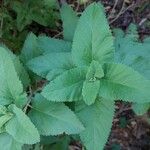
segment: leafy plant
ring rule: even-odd
[[[49,114],[51,114],[51,108],[45,109],[48,107],[48,103],[54,103],[54,105],[59,105],[64,102],[69,102],[70,109],[76,113],[85,128],[82,132],[83,127],[77,123],[80,130],[80,132],[75,127],[73,131],[71,127],[72,125],[64,131],[68,134],[78,132],[83,143],[88,150],[99,150],[104,148],[106,142],[110,132],[112,124],[115,108],[114,102],[119,99],[130,102],[146,103],[150,101],[149,97],[150,81],[146,79],[136,71],[129,67],[123,64],[116,63],[115,58],[115,48],[113,44],[113,37],[107,21],[105,15],[103,6],[101,4],[93,3],[83,12],[79,20],[73,11],[66,4],[62,9],[62,15],[64,31],[64,40],[49,38],[51,37],[42,36],[38,37],[38,46],[43,50],[42,55],[34,58],[29,61],[27,65],[33,72],[42,77],[47,79],[49,82],[43,89],[40,96],[42,99],[41,101],[36,99],[32,104],[34,108],[29,114],[31,119],[37,127],[41,135],[42,134],[48,133],[55,134],[62,133],[61,128],[57,129],[56,125],[52,132],[49,123],[44,127],[38,123],[48,120]],[[71,17],[69,16],[73,14],[74,21],[77,25],[73,24],[69,29],[70,24],[65,16]],[[60,111],[63,106],[60,106]],[[65,6],[65,13],[63,10]],[[66,111],[65,115],[68,115]],[[75,124],[71,118],[73,124]],[[63,123],[61,127],[64,127]],[[66,13],[67,11],[71,13]]]
[[[146,38],[142,41],[139,40],[139,36],[138,34],[137,27],[135,24],[131,24],[128,28],[125,34],[121,29],[116,29],[114,30],[115,38],[116,56],[115,54],[116,60],[117,62],[125,64],[133,68],[137,71],[139,72],[148,79],[150,79],[150,57],[150,38],[148,37]],[[150,107],[150,103],[146,103],[144,104],[133,104],[133,109],[137,115],[142,115],[147,112],[147,111]]]
[[[35,0],[37,1],[31,0],[25,0],[27,1],[19,0],[4,0],[1,2],[0,15],[0,20],[1,24],[0,31],[0,35],[1,41],[14,50],[17,50],[21,48],[26,36],[27,36],[28,30],[31,30],[35,32],[42,26],[53,28],[57,27],[56,26],[56,23],[59,18],[58,8],[58,4],[56,0]],[[35,22],[36,24],[36,29],[35,26]]]
[[[26,26],[32,23],[32,21],[34,21],[41,25],[45,26],[54,27],[55,25],[56,18],[58,18],[58,16],[57,12],[53,11],[53,8],[57,8],[57,2],[58,1],[54,0],[48,2],[47,0],[37,0],[35,1],[31,0],[27,0],[25,1],[15,1],[13,4],[13,10],[17,13],[17,17],[16,21],[17,23],[17,27],[19,31],[23,30],[25,27]]]
[[[39,149],[45,150],[50,148],[67,150],[68,145],[74,136],[78,134],[86,148],[89,150],[99,150],[103,149],[108,138],[111,129],[115,108],[115,101],[120,99],[125,101],[141,103],[150,102],[150,81],[131,68],[121,63],[117,63],[113,37],[106,18],[103,6],[99,3],[93,3],[83,12],[80,19],[67,3],[61,9],[61,14],[64,30],[63,35],[64,39],[56,39],[44,36],[37,37],[32,33],[29,34],[26,40],[21,53],[19,56],[14,55],[6,46],[1,45],[0,50],[0,78],[1,82],[0,87],[0,145],[4,150]],[[39,76],[47,80],[44,85],[41,85],[42,91],[37,91],[31,84],[30,79],[34,77],[33,72]],[[72,19],[73,25],[68,21],[68,17]],[[26,92],[27,86],[31,89]]]

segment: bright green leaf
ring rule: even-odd
[[[52,81],[43,89],[42,94],[44,97],[51,101],[63,102],[66,101],[77,101],[82,99],[82,93],[81,95],[83,83],[85,79],[87,69],[85,68],[74,68],[65,72],[61,75],[57,77]]]
[[[2,116],[0,116],[0,128],[2,128],[4,124],[8,122],[13,116],[13,114],[9,113],[6,114]]]
[[[16,71],[12,60],[9,53],[5,49],[1,47],[0,50],[0,77],[1,81],[0,88],[0,103],[4,105],[6,104],[10,104],[13,100],[19,107],[21,107],[25,104],[27,99],[26,100],[26,95],[27,94],[23,93],[23,87],[20,81]]]
[[[23,65],[20,61],[18,57],[17,57],[13,60],[15,68],[19,78],[22,82],[22,84],[23,84],[25,89],[29,86],[30,82],[30,79],[28,74]]]
[[[150,91],[149,93],[150,87],[150,81],[146,80],[144,77],[134,70],[133,69],[122,64],[105,64],[104,67],[105,72],[104,70],[105,75],[104,78],[101,79],[101,86],[99,94],[101,96],[108,99],[118,100],[122,100],[132,102],[136,102],[141,103],[148,102],[150,101],[149,96],[150,98]]]
[[[23,85],[24,85],[24,89],[25,88],[29,85],[30,81],[29,76],[23,65],[19,59],[20,58],[15,55],[15,53],[14,55],[12,51],[8,49],[5,45],[2,44],[1,46],[8,52],[14,64],[15,69],[20,80],[21,80]]]
[[[137,30],[133,24],[131,24],[128,29],[127,33],[125,34],[122,30],[118,29],[116,29],[114,30],[115,36],[115,45],[116,49],[115,58],[116,62],[118,62],[129,66],[133,68],[137,71],[139,72],[148,79],[150,79],[150,58],[150,42],[149,38],[145,38],[142,43],[138,38],[138,35]]]
[[[101,65],[96,61],[92,61],[92,63],[91,63],[89,68],[88,69],[86,76],[86,79],[90,81],[93,80],[95,80],[97,77],[99,79],[103,77],[104,76],[104,72],[102,66],[103,65]]]
[[[106,19],[103,6],[100,4],[94,3],[89,6],[86,9],[82,14],[80,18],[76,29],[75,34],[73,41],[72,52],[72,57],[75,64],[79,66],[84,65],[89,65],[93,59],[99,62],[100,64],[105,62],[109,62],[113,60],[114,52],[113,42],[113,38],[110,30],[109,29],[109,25]]]
[[[61,12],[61,16],[63,24],[63,32],[64,40],[72,41],[74,36],[75,31],[79,17],[78,19],[76,12],[67,4],[63,4],[60,11]]]
[[[50,37],[44,36],[39,36],[38,39],[38,46],[43,52],[47,54],[47,53],[56,52],[70,52],[71,50],[71,42],[63,41],[65,40],[55,39]]]
[[[6,131],[11,135],[12,135],[15,140],[21,143],[26,144],[33,144],[39,142],[40,139],[39,134],[37,130],[33,124],[30,120],[21,109],[17,108],[15,105],[11,105],[9,108],[12,113],[14,113],[15,116],[10,120],[8,122],[6,125]]]
[[[66,106],[62,103],[55,103],[47,101],[47,100],[40,95],[38,93],[34,99],[32,107],[34,108],[30,111],[29,115],[31,119],[38,129],[41,135],[56,135],[64,133],[64,132],[68,134],[75,134],[81,132],[84,128],[83,126],[72,111]]]
[[[33,58],[38,56],[42,54],[42,50],[39,49],[37,45],[37,38],[35,34],[31,33],[29,33],[26,39],[23,47],[21,53],[21,57],[20,55],[22,62],[23,60],[24,65],[25,64],[30,60]]]
[[[112,124],[115,108],[115,106],[113,102],[105,99],[98,99],[93,105],[89,106],[85,105],[86,104],[77,103],[76,108],[76,113],[77,115],[80,119],[85,127],[85,130],[80,133],[80,136],[83,143],[86,146],[87,150],[102,150],[104,147],[107,141],[109,134],[111,130]]]
[[[73,67],[72,61],[71,58],[71,54],[66,52],[61,52],[63,53],[51,53],[40,56],[35,58],[28,62],[27,66],[35,73],[40,76],[45,77],[48,73],[50,74],[56,71],[52,71],[54,70],[58,70],[60,69],[66,71],[64,70],[68,70]]]
[[[23,144],[19,143],[12,138],[12,136],[6,133],[1,133],[0,136],[0,148],[2,148],[4,150],[20,150],[23,148],[21,148]]]
[[[96,99],[99,92],[100,84],[100,80],[95,80],[97,81],[84,81],[83,86],[82,92],[83,98],[83,99],[87,105],[90,105],[94,103]]]

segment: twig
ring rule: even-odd
[[[56,38],[63,34],[63,32],[60,32],[53,37]]]
[[[126,11],[134,6],[134,4],[132,4],[129,6],[124,10],[122,9],[124,9],[125,1],[124,1],[121,9],[117,16],[112,20],[110,21],[110,25],[111,24],[117,20],[120,16],[126,12]]]
[[[140,21],[139,26],[142,26],[147,20],[147,18],[144,18]]]
[[[112,12],[114,15],[114,11],[118,3],[118,0],[115,0],[115,3],[112,9],[108,18],[109,20],[111,17]]]
[[[29,95],[27,104],[26,105],[23,110],[24,112],[25,114],[27,110],[30,105],[32,99],[32,95],[33,95],[31,87],[29,87],[29,91],[30,95]]]
[[[125,0],[124,0],[120,11],[116,17],[111,21],[110,20],[110,24],[111,24],[118,19],[121,15],[122,13],[123,15],[124,4],[125,6]]]

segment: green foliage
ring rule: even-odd
[[[84,129],[83,125],[82,125],[76,117],[74,113],[68,108],[64,104],[60,103],[56,103],[50,102],[46,100],[40,95],[36,95],[35,99],[34,99],[32,107],[33,107],[31,113],[30,111],[29,115],[31,119],[38,129],[40,134],[48,136],[49,135],[56,135],[61,134],[64,132],[68,134],[74,134],[78,133]]]
[[[82,141],[88,150],[98,150],[103,149],[109,135],[112,124],[114,112],[114,101],[120,99],[125,101],[142,103],[150,101],[149,97],[150,81],[146,79],[139,73],[128,66],[123,65],[122,62],[116,63],[115,47],[113,45],[113,37],[110,30],[104,13],[104,9],[101,4],[93,3],[84,11],[78,21],[76,15],[70,7],[65,5],[61,8],[64,32],[63,31],[64,40],[55,39],[43,36],[44,37],[38,37],[39,40],[38,45],[43,51],[42,55],[32,59],[26,65],[34,72],[50,81],[42,90],[41,95],[49,101],[56,102],[70,102],[70,108],[75,111],[77,115],[86,129],[79,133]],[[72,15],[73,22],[78,25],[72,25],[69,29],[69,24],[67,18],[70,18],[70,15]],[[39,114],[34,118],[34,122],[39,125],[38,118]],[[42,128],[41,132],[45,132]]]
[[[132,24],[131,24],[125,33],[120,29],[115,29],[114,31],[115,37],[115,41],[116,53],[115,58],[117,62],[125,64],[133,68],[137,71],[139,72],[148,79],[150,79],[150,57],[150,38],[148,37],[146,38],[142,41],[139,40],[139,37],[136,25]],[[135,103],[134,105],[133,103],[133,109],[136,114],[141,115],[145,113],[146,113],[150,106],[150,103],[140,104]],[[141,85],[139,85],[139,88],[141,88]],[[145,100],[144,98],[143,101]]]
[[[1,105],[0,108],[0,128],[1,132],[0,136],[1,146],[3,145],[4,149],[10,150],[11,149],[15,149],[19,150],[23,144],[27,143],[29,144],[33,144],[39,141],[39,134],[37,130],[26,115],[22,112],[23,107],[26,105],[27,101],[26,93],[24,92],[23,85],[19,79],[19,74],[21,80],[21,70],[24,70],[23,65],[22,67],[20,62],[18,58],[14,55],[4,46],[0,48],[0,70],[1,83],[0,94]],[[8,143],[6,147],[5,145],[5,140],[9,140],[7,141]]]
[[[21,143],[28,144],[33,144],[39,142],[40,139],[39,134],[37,130],[33,124],[29,119],[24,113],[23,111],[22,113],[22,110],[18,108],[14,105],[10,105],[9,108],[9,109],[13,114],[14,112],[14,116],[6,125],[6,132],[10,134],[15,140]]]
[[[10,55],[4,48],[0,47],[0,77],[1,81],[0,88],[0,96],[1,102],[0,100],[1,105],[7,105],[13,102],[18,106],[21,107],[26,103],[27,99],[26,100],[26,95],[23,90],[23,86],[20,81],[16,71],[15,68],[13,61]]]
[[[0,38],[2,38],[2,40],[6,45],[14,50],[17,50],[21,48],[25,38],[29,31],[33,30],[31,31],[37,32],[38,28],[42,26],[47,27],[54,28],[56,27],[56,23],[60,17],[59,17],[57,0],[25,0],[27,1],[21,0],[4,0],[0,2],[1,7],[0,10],[0,20],[1,24],[0,31]],[[36,28],[31,26],[35,24],[36,24]]]
[[[23,144],[21,143],[19,143],[12,138],[12,136],[6,133],[1,133],[0,136],[0,147],[4,149],[2,150],[21,150],[21,148]]]
[[[45,26],[54,27],[56,19],[57,13],[52,10],[54,9],[52,8],[57,7],[57,1],[55,1],[55,5],[54,6],[54,1],[47,3],[46,4],[46,0],[37,0],[35,1],[31,0],[28,0],[24,1],[14,1],[13,6],[13,10],[17,13],[17,17],[16,21],[17,23],[17,27],[19,31],[23,30],[25,27],[26,26],[32,23],[32,21],[34,21],[41,25]]]
[[[76,107],[76,111],[77,115],[79,118],[83,123],[85,126],[85,130],[82,132],[80,134],[81,139],[83,143],[84,143],[88,150],[102,150],[105,145],[106,142],[110,132],[112,124],[114,112],[114,102],[112,102],[112,101],[100,98],[92,105],[88,106],[83,103],[77,103]]]
[[[82,99],[82,89],[83,83],[85,79],[86,68],[73,68],[63,73],[52,81],[43,89],[42,94],[45,97],[49,100],[52,101],[57,101],[61,102],[68,101],[77,101]]]
[[[135,71],[137,66],[135,68],[131,65],[119,61],[121,53],[117,48],[117,43],[120,40],[116,38],[116,44],[117,53],[115,53],[114,41],[105,15],[103,6],[99,3],[94,3],[88,6],[79,19],[70,6],[64,4],[61,9],[61,14],[64,30],[63,35],[64,39],[56,39],[44,36],[37,36],[32,33],[28,35],[21,52],[18,58],[4,46],[0,46],[0,78],[1,82],[0,89],[0,146],[7,150],[28,150],[32,149],[37,150],[41,150],[58,149],[67,150],[71,139],[72,134],[78,134],[83,144],[87,150],[102,150],[106,144],[112,125],[113,118],[115,110],[115,100],[121,100],[130,102],[141,103],[150,102],[150,81],[137,72],[140,70]],[[25,8],[23,11],[21,8],[21,3],[17,2],[15,10],[20,15],[17,15],[19,28],[22,29],[24,25],[29,23],[37,17],[32,18],[26,17],[26,11],[30,11],[29,2],[34,3],[33,1],[25,1],[23,4]],[[45,79],[43,84],[32,87],[29,79],[34,77],[34,73]],[[134,35],[128,35],[129,41],[135,41],[137,34],[135,29]],[[29,85],[30,89],[28,96],[25,90]],[[41,1],[48,6],[49,2],[45,0]],[[33,79],[37,82],[37,77]],[[41,89],[39,94],[39,88]]]
[[[65,4],[64,4],[61,9],[61,16],[63,23],[63,32],[64,40],[71,41],[72,41],[73,37],[74,37],[74,33],[77,25],[78,19],[76,12],[72,10],[72,9],[69,5]]]
[[[52,38],[44,36],[39,36],[38,39],[38,46],[44,53],[59,52],[70,52],[71,48],[72,44],[71,46],[71,42],[66,41],[59,39]]]
[[[92,60],[98,61],[101,65],[102,64],[105,62],[109,62],[113,61],[114,50],[113,43],[113,38],[109,29],[109,25],[108,25],[104,12],[104,8],[100,5],[90,5],[84,12],[80,18],[76,29],[73,41],[72,50],[72,57],[74,62],[77,66],[86,65],[91,65],[89,64],[93,61]],[[101,28],[98,26],[101,25]]]

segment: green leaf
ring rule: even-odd
[[[56,25],[56,23],[55,23],[59,17],[59,15],[57,11],[56,12],[57,6],[55,3],[54,5],[54,0],[49,3],[48,1],[44,0],[38,0],[34,1],[32,0],[29,0],[25,1],[15,1],[11,4],[13,4],[13,10],[16,12],[17,16],[16,23],[17,21],[17,27],[19,31],[21,31],[28,25],[29,25],[34,21],[41,25],[46,26],[53,27],[53,29]],[[56,3],[56,0],[55,1]]]
[[[4,124],[8,122],[13,116],[13,114],[9,113],[6,114],[0,117],[0,128],[2,128]]]
[[[71,50],[71,42],[69,42],[62,40],[49,37],[45,36],[39,36],[38,39],[38,46],[43,52],[47,54],[47,53],[56,52],[70,52]]]
[[[66,137],[62,137],[62,139],[61,139],[52,145],[46,145],[44,146],[44,150],[68,150],[69,148],[70,141],[70,137],[68,136],[64,136]]]
[[[149,94],[150,86],[150,81],[147,80],[141,75],[140,74],[129,67],[126,66],[122,64],[105,64],[104,67],[104,72],[105,76],[101,79],[101,87],[99,93],[99,95],[105,98],[115,100],[120,100],[120,99],[125,101],[141,103],[148,102],[150,101],[149,96],[150,98],[150,92]]]
[[[72,52],[72,57],[75,64],[79,66],[84,65],[89,65],[93,59],[99,62],[100,64],[105,62],[109,62],[113,60],[114,54],[113,39],[110,29],[109,31],[109,26],[104,13],[104,9],[102,5],[94,3],[89,6],[86,9],[82,14],[82,16],[80,18],[76,29],[75,34],[73,41]]]
[[[23,144],[19,143],[12,138],[12,136],[6,133],[1,133],[0,136],[0,148],[2,148],[4,150],[20,150],[23,148],[21,148]]]
[[[80,133],[80,136],[83,143],[86,146],[87,150],[102,150],[104,147],[107,141],[112,125],[113,118],[114,114],[115,108],[114,102],[104,99],[99,99],[92,105],[88,106],[82,103],[77,103],[76,108],[76,113],[77,115],[80,119],[85,127],[85,130]]]
[[[13,4],[13,10],[17,13],[17,17],[16,21],[18,30],[21,31],[23,30],[25,26],[32,23],[32,21],[30,17],[30,14],[26,12],[29,12],[28,3],[25,3],[23,4],[17,1],[16,0]],[[24,10],[23,7],[22,6],[24,6]]]
[[[137,32],[137,28],[135,28],[135,25],[131,24],[126,32],[126,34],[121,30],[120,29],[116,29],[114,30],[115,36],[115,46],[116,50],[115,57],[116,62],[117,62],[128,65],[129,66],[135,69],[135,70],[139,72],[148,79],[150,79],[150,58],[150,42],[149,38],[145,38],[142,43],[139,39],[139,37]]]
[[[142,115],[146,113],[148,112],[146,111],[148,111],[150,107],[150,103],[139,104],[135,103],[132,105],[132,107],[133,111],[138,115]]]
[[[116,62],[120,62],[129,66],[133,68],[137,71],[139,72],[148,79],[150,79],[150,57],[150,42],[149,38],[145,38],[142,42],[139,40],[139,37],[136,25],[132,24],[131,23],[125,34],[121,29],[116,29],[114,30],[115,38],[115,42],[116,52],[115,56]],[[133,108],[134,112],[138,115],[140,115],[145,114],[149,107],[149,104],[147,103],[145,104],[133,104]]]
[[[43,89],[42,94],[44,97],[51,101],[56,101],[60,102],[69,101],[77,101],[82,99],[82,91],[83,83],[85,79],[87,69],[82,67],[83,68],[74,68],[69,70],[65,72],[61,75],[57,77],[52,81]]]
[[[0,90],[0,103],[3,105],[9,104],[13,101],[16,102],[14,103],[20,107],[21,107],[25,104],[27,99],[26,100],[26,95],[27,94],[23,93],[23,87],[20,81],[18,76],[17,75],[13,62],[9,53],[4,48],[0,47],[0,77],[1,81]]]
[[[13,60],[15,68],[19,78],[21,81],[24,87],[25,90],[29,85],[30,83],[30,79],[29,76],[22,63],[20,62],[19,57],[15,57],[15,59]]]
[[[52,70],[47,74],[46,78],[49,82],[50,81],[54,79],[58,76],[62,74],[62,73],[66,71],[66,69],[54,69]],[[67,68],[67,70],[68,70],[68,69]]]
[[[86,79],[90,81],[96,80],[98,78],[99,79],[103,77],[104,76],[104,72],[102,66],[103,65],[101,65],[96,61],[92,61],[89,67],[86,75]]]
[[[63,24],[63,32],[64,40],[72,41],[74,36],[75,31],[77,24],[79,18],[78,18],[76,13],[69,5],[65,3],[66,4],[63,4],[60,11],[61,15],[61,17]]]
[[[31,33],[29,33],[26,39],[23,47],[21,53],[21,57],[20,55],[22,62],[23,60],[24,65],[25,64],[30,60],[33,58],[38,56],[42,54],[43,51],[38,48],[37,43],[38,45],[37,40],[37,38],[35,34]]]
[[[94,103],[96,99],[99,92],[100,84],[100,80],[95,80],[97,81],[84,81],[83,86],[82,92],[83,98],[83,99],[87,105],[90,105]]]
[[[29,76],[22,63],[20,62],[19,57],[18,58],[15,54],[14,55],[12,51],[8,49],[5,45],[1,45],[9,54],[14,64],[15,69],[19,78],[22,82],[23,86],[24,84],[24,88],[25,88],[29,85],[30,81]]]
[[[30,120],[21,109],[17,108],[16,106],[12,104],[12,105],[9,106],[10,112],[11,110],[13,114],[14,113],[15,116],[6,124],[6,131],[11,135],[12,135],[15,140],[21,143],[26,144],[33,144],[39,142],[40,140],[39,134],[37,130],[33,124]]]
[[[5,115],[7,112],[7,108],[5,106],[1,105],[0,106],[0,115]]]
[[[67,70],[71,69],[73,66],[71,58],[71,54],[68,52],[62,52],[60,53],[51,53],[40,56],[35,58],[28,62],[27,66],[35,73],[40,76],[45,77],[49,72],[49,74],[56,72],[56,70],[61,70],[61,72]]]
[[[82,131],[84,128],[83,126],[72,111],[66,106],[62,103],[56,103],[50,102],[48,101],[39,94],[34,98],[34,99],[32,107],[33,107],[29,114],[29,115],[31,119],[38,129],[40,134],[43,135],[56,135],[61,134],[65,132],[67,134],[76,134]]]

